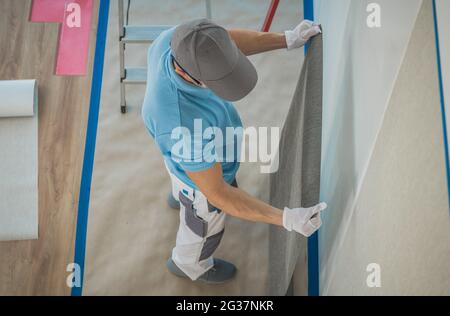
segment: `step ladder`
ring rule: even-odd
[[[128,25],[128,18],[131,2],[132,0],[118,0],[119,24],[119,47],[120,81],[120,103],[121,113],[125,114],[127,112],[126,91],[126,85],[131,84],[146,84],[147,78],[147,68],[143,67],[126,67],[125,62],[125,50],[127,44],[143,44],[147,43],[151,44],[162,32],[173,26],[167,25]],[[211,0],[205,0],[206,10],[206,17],[211,20]],[[124,10],[124,2],[127,1],[127,9]]]

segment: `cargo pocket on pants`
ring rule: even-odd
[[[210,257],[214,252],[217,248],[220,243],[221,240],[224,233],[224,229],[222,231],[218,233],[207,238],[203,246],[199,260],[200,261],[204,260]]]
[[[187,226],[198,236],[202,238],[206,236],[208,227],[208,223],[197,215],[196,210],[193,206],[193,202],[179,191],[179,198],[180,202],[185,208],[185,221]]]

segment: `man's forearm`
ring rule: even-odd
[[[251,55],[287,47],[285,35],[282,33],[271,33],[261,32],[243,29],[230,29],[228,31],[231,37],[235,42],[239,49],[246,55]]]
[[[265,203],[258,199],[253,197],[241,189],[235,188],[227,184],[222,191],[212,203],[214,205],[229,215],[235,217],[246,220],[257,222],[262,222],[282,226],[283,221],[282,218],[283,214],[281,210],[271,206],[269,204]]]

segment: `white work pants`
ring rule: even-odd
[[[174,175],[169,172],[172,184],[172,193],[174,198],[180,201],[180,218],[179,228],[177,233],[176,244],[172,252],[172,258],[176,265],[188,276],[194,281],[213,266],[213,253],[217,248],[223,236],[225,220],[226,215],[209,203],[203,193],[198,190],[193,189],[184,183]],[[236,186],[235,181],[232,185]]]

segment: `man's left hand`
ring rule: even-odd
[[[304,46],[309,39],[322,32],[321,31],[320,25],[308,20],[305,20],[299,24],[295,29],[291,30],[285,31],[287,49],[290,50]]]

